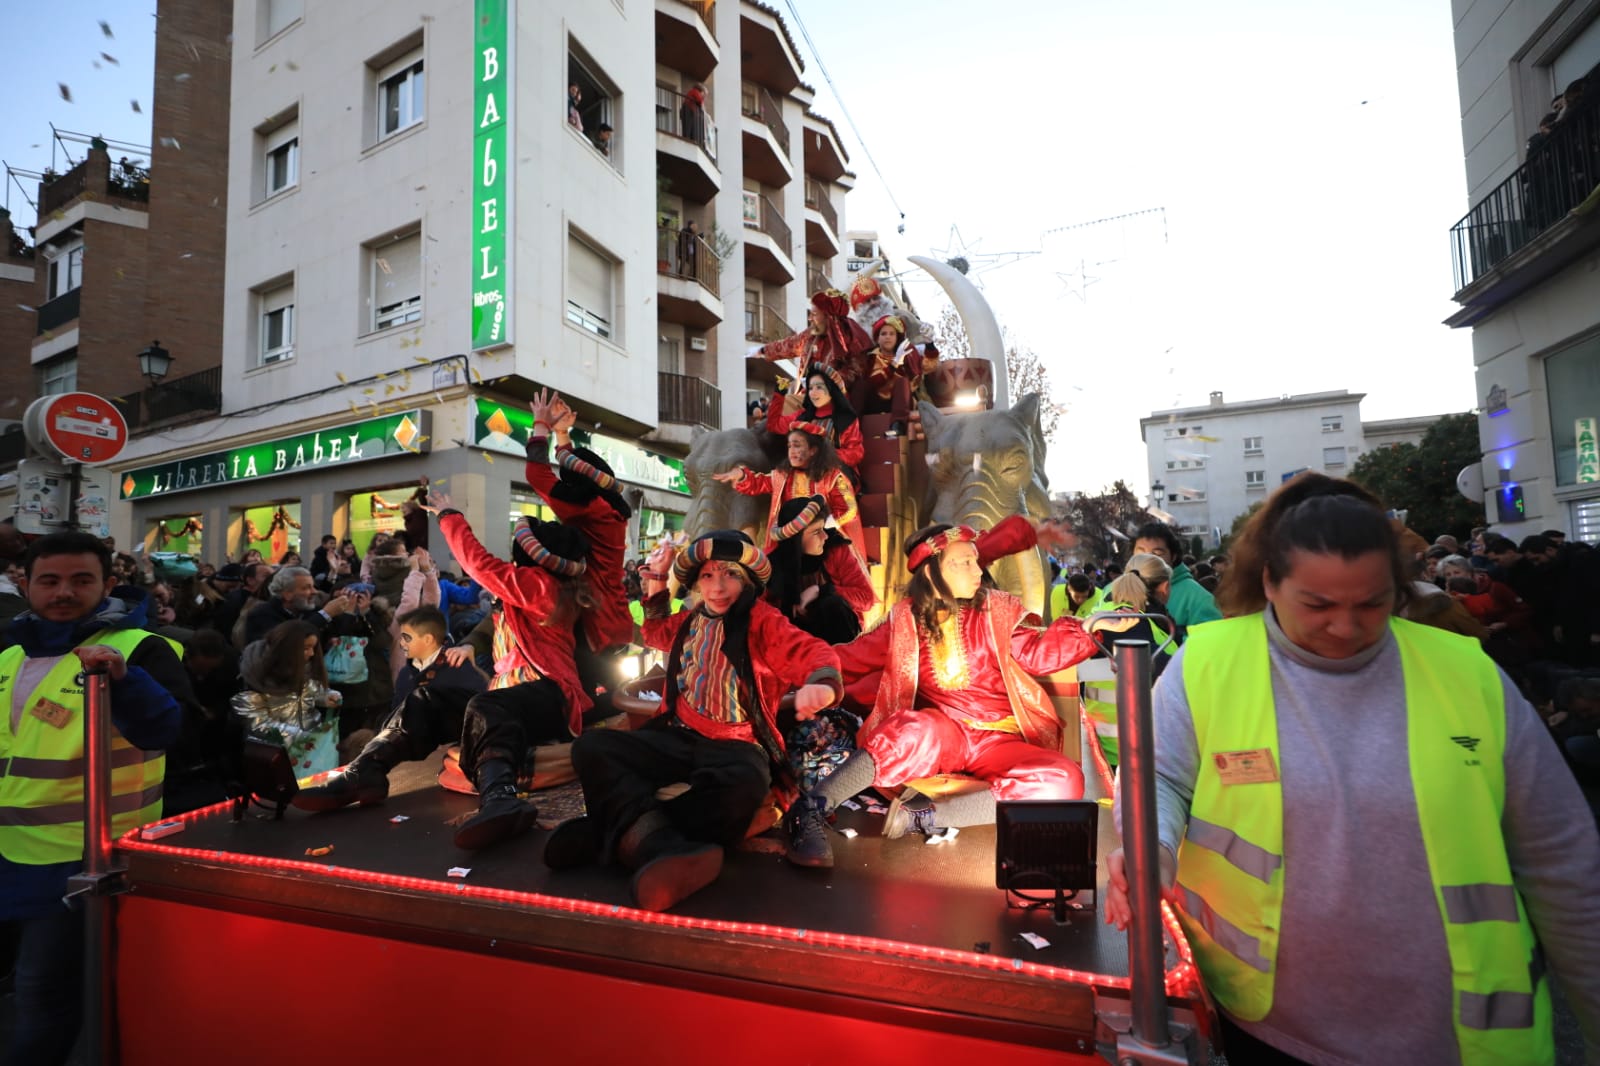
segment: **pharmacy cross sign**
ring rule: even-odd
[[[474,65],[474,124],[472,222],[473,231],[472,278],[472,348],[476,351],[508,345],[511,338],[511,266],[507,254],[512,218],[507,192],[510,187],[512,119],[511,42],[515,38],[509,21],[514,8],[508,0],[475,0]]]

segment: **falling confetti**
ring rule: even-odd
[[[361,409],[356,402],[352,400],[348,403],[353,414],[361,414]]]
[[[104,20],[99,20],[99,26],[106,38],[114,38],[113,32],[108,22]]]
[[[482,453],[487,463],[492,465],[494,461],[493,457],[487,451]]]
[[[300,69],[298,64],[292,61],[286,61],[286,68],[292,72],[296,72]]]
[[[471,372],[475,381],[482,383],[484,379],[482,373],[475,367],[471,368]]]
[[[58,83],[58,90],[63,100],[69,103],[73,102],[70,89],[66,83]]]
[[[115,66],[120,66],[119,60],[107,53],[101,51],[100,58]]]
[[[362,390],[364,395],[370,395],[374,393],[376,389],[370,388]]]
[[[23,311],[30,314],[36,313],[36,308],[20,303],[16,306]]]
[[[442,395],[438,391],[434,391],[433,395],[437,403],[443,404],[444,402]]]
[[[185,82],[193,76],[189,73],[186,72],[175,75],[174,80],[180,83]]]
[[[385,257],[377,257],[376,264],[385,275],[391,275],[393,272]]]
[[[181,146],[177,138],[170,137],[161,137],[160,142],[163,146],[172,148],[176,150],[181,150]]]
[[[426,364],[430,362],[430,359],[426,356],[418,355],[413,357],[416,362]]]
[[[137,99],[131,99],[130,104],[131,108],[134,113],[142,114],[142,107]]]
[[[342,372],[336,372],[336,376],[338,380],[342,383],[347,383],[348,381],[347,376]]]

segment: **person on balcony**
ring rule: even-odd
[[[807,313],[807,330],[778,341],[771,342],[752,350],[751,354],[771,362],[791,358],[797,367],[808,368],[817,362],[836,371],[848,389],[865,371],[872,342],[865,329],[851,317],[848,299],[836,288],[813,293]]]
[[[706,130],[705,107],[706,92],[704,86],[697,83],[686,92],[679,110],[682,136],[691,141],[704,147]]]
[[[850,539],[861,560],[866,561],[865,540],[855,494],[849,477],[841,467],[834,446],[828,441],[825,429],[815,424],[796,421],[787,435],[787,465],[766,473],[754,472],[742,465],[736,469],[713,475],[714,479],[730,485],[735,491],[748,496],[770,496],[769,516],[766,525],[769,535],[764,551],[775,546],[769,530],[782,524],[777,520],[782,504],[797,497],[824,496],[835,523]]]
[[[820,363],[811,363],[802,382],[797,382],[794,390],[774,399],[768,406],[766,428],[782,437],[798,422],[821,426],[837,451],[840,462],[854,475],[865,456],[865,448],[857,416],[858,409],[847,397],[843,380],[837,372]]]
[[[686,277],[697,277],[698,259],[701,240],[697,221],[689,219],[678,234],[678,256],[677,273]]]

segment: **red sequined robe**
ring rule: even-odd
[[[861,559],[866,560],[865,540],[855,494],[848,477],[841,469],[835,468],[815,482],[803,471],[787,468],[780,468],[768,474],[751,471],[742,479],[732,485],[735,491],[748,496],[770,495],[769,514],[765,529],[764,550],[770,552],[775,543],[771,535],[772,528],[778,524],[778,512],[784,502],[797,497],[824,496],[837,526],[849,538]]]

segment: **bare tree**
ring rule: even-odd
[[[1054,443],[1061,413],[1055,405],[1050,376],[1041,359],[1032,349],[1008,342],[1005,329],[1002,327],[1002,342],[1005,346],[1008,393],[1014,400],[1034,391],[1041,395],[1041,425],[1046,442]],[[942,359],[972,358],[973,354],[968,336],[958,314],[951,305],[945,304],[933,331]]]

